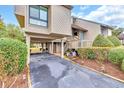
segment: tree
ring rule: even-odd
[[[23,42],[25,42],[25,39],[24,34],[20,27],[17,26],[12,24],[5,25],[5,23],[4,23],[2,18],[0,14],[0,38],[2,38],[6,37],[19,40]]]
[[[1,16],[0,14],[0,30],[4,29],[5,27],[5,25]]]
[[[0,32],[0,38],[1,38],[5,37],[19,40],[23,42],[25,42],[25,39],[23,31],[22,31],[20,27],[19,29],[19,27],[12,24],[9,24],[3,28],[6,28]]]
[[[120,34],[121,33],[124,31],[124,28],[118,28],[114,27],[114,29],[112,31],[112,35],[116,36],[117,38]]]
[[[6,33],[7,31],[6,37],[7,37],[19,40],[23,42],[25,41],[24,34],[22,30],[21,31],[21,27],[20,29],[19,27],[12,24],[8,24],[6,27]]]

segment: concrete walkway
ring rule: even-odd
[[[53,55],[47,54],[44,53],[44,54],[31,55],[30,70],[31,77],[32,87],[37,88],[124,88],[124,83],[119,82],[103,75],[97,73],[85,68],[78,66],[80,65],[73,64],[70,62],[66,60],[62,59],[59,57]]]

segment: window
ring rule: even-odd
[[[78,32],[75,31],[74,34],[74,36],[78,36]]]
[[[78,30],[77,32],[74,28],[73,30],[73,36],[78,36]]]
[[[38,6],[33,5],[29,6],[29,23],[32,24],[38,25],[46,27],[48,26],[48,8],[42,6]]]

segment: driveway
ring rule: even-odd
[[[74,64],[66,60],[51,54],[44,53],[42,54],[31,55],[30,69],[30,73],[31,77],[32,87],[37,88],[124,88],[124,83],[119,82],[103,75],[97,73],[88,69],[78,66],[80,65]]]

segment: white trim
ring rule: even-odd
[[[27,64],[31,63],[30,62],[30,36],[28,35],[26,35],[26,39],[27,49],[28,54],[27,57]]]
[[[65,41],[61,40],[61,58],[64,58],[64,42]]]

